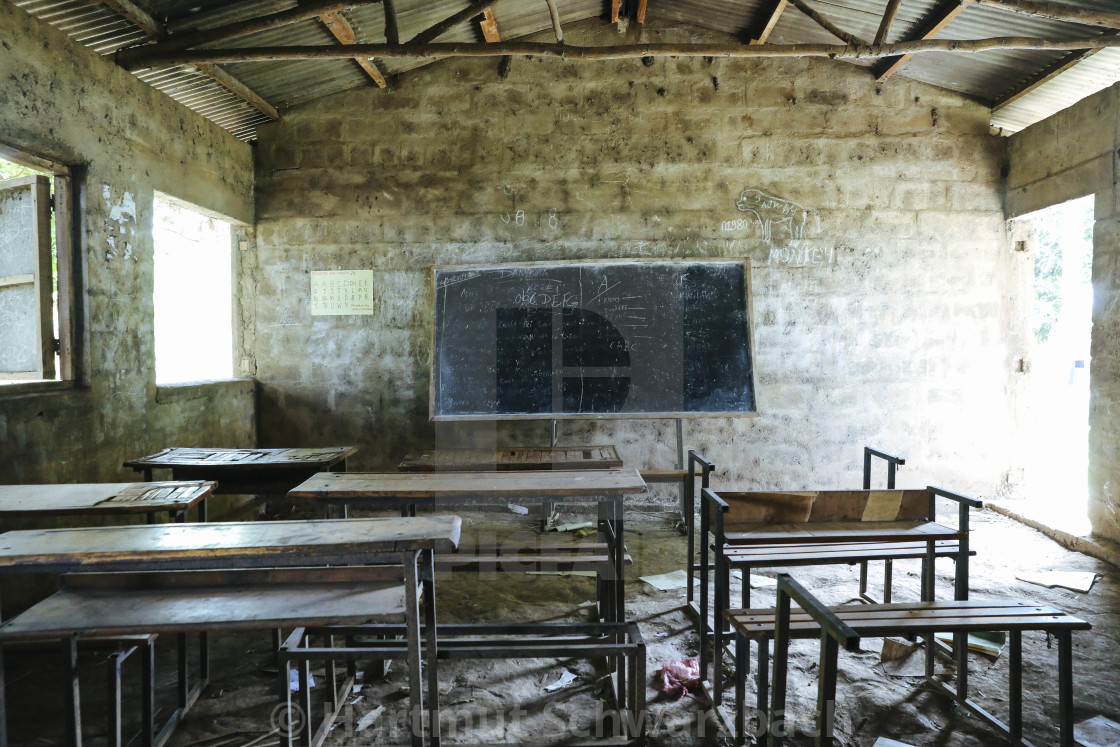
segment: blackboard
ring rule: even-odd
[[[564,262],[433,268],[434,299],[430,412],[433,420],[594,417],[673,417],[704,414],[742,414],[756,411],[750,312],[749,265],[746,260]]]

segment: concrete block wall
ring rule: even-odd
[[[1120,85],[1115,85],[1009,138],[1008,215],[1014,217],[1091,194],[1096,195],[1092,279],[1093,295],[1090,379],[1089,434],[1089,516],[1094,533],[1120,542],[1120,349],[1117,344],[1120,339],[1120,191],[1116,185],[1118,175],[1117,150],[1120,146]]]
[[[249,380],[180,389],[156,388],[154,371],[152,205],[157,190],[250,226],[254,218],[252,148],[6,1],[0,4],[0,141],[77,167],[82,219],[78,250],[88,298],[88,345],[85,375],[87,386],[15,396],[0,386],[0,483],[128,481],[138,476],[121,468],[122,461],[172,445],[253,446],[255,441],[255,383]],[[206,299],[206,289],[199,289],[200,302]]]
[[[697,448],[720,465],[716,485],[796,488],[858,486],[864,443],[907,456],[901,485],[938,484],[987,496],[1001,489],[1016,460],[1010,437],[1025,330],[1016,313],[1017,293],[1030,270],[1010,249],[1002,210],[1007,141],[990,135],[987,109],[954,94],[900,78],[878,86],[864,69],[830,61],[658,59],[648,68],[637,60],[593,64],[517,58],[506,80],[496,75],[497,60],[445,61],[408,74],[389,90],[356,89],[289,110],[281,122],[260,128],[257,168],[256,368],[261,388],[260,417],[262,442],[358,443],[357,468],[390,470],[409,449],[469,442],[548,443],[549,423],[433,424],[427,420],[433,265],[612,258],[743,257],[751,260],[759,416],[689,419],[683,425],[685,448]],[[676,425],[670,420],[574,421],[560,423],[561,443],[615,442],[634,466],[665,469],[676,464]],[[309,271],[373,269],[375,297],[373,316],[311,317]],[[809,216],[797,236],[777,221],[768,228],[735,207],[744,189],[756,189],[802,206]],[[650,41],[727,40],[709,32],[651,22],[642,34]],[[612,27],[590,20],[565,30],[575,44],[617,43]]]

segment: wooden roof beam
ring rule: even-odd
[[[431,42],[452,28],[482,13],[496,4],[499,0],[474,0],[466,8],[417,34],[409,43],[409,45],[419,45]]]
[[[835,59],[862,59],[885,58],[931,53],[973,54],[997,50],[1028,50],[1069,51],[1120,47],[1120,37],[1101,35],[1093,37],[1047,39],[1031,37],[1003,37],[965,40],[918,40],[881,45],[805,44],[776,44],[754,45],[718,43],[647,43],[599,46],[575,46],[566,44],[512,41],[497,43],[411,43],[393,46],[382,44],[357,44],[350,48],[323,45],[256,47],[221,49],[184,50],[164,54],[158,61],[160,65],[195,64],[202,62],[232,63],[236,62],[351,58],[359,56],[433,60],[461,57],[499,57],[507,55],[521,55],[579,61],[630,59],[646,57],[715,57],[738,58],[815,57]]]
[[[1077,64],[1100,51],[1099,48],[1072,53],[1056,61],[1035,74],[1009,92],[1002,95],[991,103],[993,114],[1033,91],[1044,84],[1077,65]],[[1114,30],[1105,34],[1115,37],[1120,31]]]
[[[143,30],[150,38],[161,39],[166,38],[167,34],[165,25],[154,17],[147,11],[130,0],[100,0],[103,4]]]
[[[860,38],[844,31],[818,12],[805,0],[789,0],[795,7],[823,28],[833,35],[851,45],[867,45],[868,43]]]
[[[749,44],[755,45],[764,44],[767,42],[782,14],[788,6],[790,0],[777,0],[777,2],[773,2],[769,13],[765,18],[765,22],[761,24],[761,30],[756,34],[751,34]]]
[[[621,0],[611,0],[611,22],[615,24],[619,24],[621,9]]]
[[[1120,28],[1120,14],[1048,2],[1038,2],[1034,0],[977,0],[977,5],[985,7],[994,8],[1038,18],[1109,28]]]
[[[480,28],[487,43],[497,43],[501,41],[500,35],[496,20],[491,9],[486,9],[480,21]]]
[[[164,53],[196,47],[288,25],[317,17],[324,13],[336,12],[348,7],[369,5],[380,0],[311,0],[305,4],[292,9],[244,21],[206,30],[173,35],[157,43],[121,50],[114,55],[117,64],[129,71],[150,67],[149,59]]]
[[[352,45],[357,43],[357,38],[352,26],[345,17],[338,13],[326,13],[319,16],[320,21],[324,24],[341,45]],[[386,79],[371,59],[363,57],[355,57],[354,61],[371,79],[380,88],[386,88],[387,84]]]
[[[636,19],[638,24],[644,24],[647,10],[647,4],[648,0],[638,0],[636,11]]]
[[[949,23],[968,7],[973,4],[974,0],[945,0],[937,6],[924,18],[916,26],[917,32],[907,36],[903,41],[921,41],[930,40],[939,35]],[[885,81],[907,62],[911,55],[907,54],[883,60],[871,69],[879,82]]]
[[[563,43],[563,34],[559,12],[555,0],[545,0],[548,7],[554,32],[558,43]]]
[[[384,33],[388,44],[399,44],[399,31],[398,18],[394,0],[382,0],[385,18],[384,25]]]
[[[227,90],[234,94],[272,120],[279,120],[278,110],[262,97],[239,80],[215,64],[200,62],[193,64],[202,74],[210,78]],[[104,4],[120,14],[128,20],[136,25],[148,36],[157,39],[167,38],[166,26],[160,21],[136,6],[128,0],[108,0]]]
[[[882,44],[886,42],[892,25],[896,16],[901,0],[888,0],[881,22],[874,41],[875,44]]]

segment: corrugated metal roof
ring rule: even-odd
[[[909,59],[895,74],[958,92],[993,105],[1031,82],[1041,71],[1073,55],[1048,51],[1014,50],[970,54],[920,54]],[[273,106],[284,108],[372,82],[350,59],[237,63],[222,67]],[[1110,49],[1086,57],[1067,71],[993,112],[993,125],[1010,134],[1120,80],[1120,50]],[[137,76],[245,140],[254,138],[256,126],[268,117],[209,77],[189,65],[138,72]],[[104,55],[148,40],[141,30],[107,7],[84,0],[11,0],[17,6],[59,28],[79,42]],[[732,34],[743,41],[773,6],[771,0],[649,0],[648,17]],[[296,7],[298,0],[135,0],[174,33],[217,26]],[[965,9],[942,31],[940,39],[974,39],[1002,36],[1069,38],[1105,33],[1106,29],[1031,17],[974,5]],[[877,33],[886,0],[811,0],[813,7],[846,32],[871,41]],[[516,39],[551,29],[547,5],[540,0],[506,0],[494,9],[503,39]],[[330,45],[338,43],[322,24],[313,19],[239,38],[221,45],[252,46]],[[466,0],[396,0],[401,39],[407,39],[454,13]],[[780,18],[769,40],[774,43],[837,43],[836,38],[791,5]],[[941,6],[940,0],[903,0],[887,42],[908,38]],[[384,43],[384,7],[376,3],[344,11],[360,42]],[[605,17],[610,4],[604,0],[557,0],[564,25],[595,17]],[[464,23],[440,37],[441,42],[481,42],[477,23]],[[1120,0],[1050,0],[1060,5],[1120,13]],[[428,63],[420,60],[384,59],[376,62],[385,74],[399,74]],[[856,64],[873,65],[875,60],[860,60]]]

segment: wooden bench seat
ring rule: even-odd
[[[757,707],[762,714],[784,718],[785,699],[785,676],[788,669],[788,640],[800,638],[828,638],[840,631],[859,638],[922,634],[926,640],[926,676],[931,685],[948,695],[1015,744],[1030,744],[1022,740],[1022,632],[1040,631],[1057,636],[1059,647],[1059,721],[1062,747],[1073,747],[1072,631],[1091,629],[1090,623],[1047,605],[1018,600],[952,600],[824,607],[785,574],[779,575],[778,608],[769,609],[728,610],[725,616],[736,636],[736,735],[740,744],[746,742],[745,683],[750,639],[758,642]],[[1009,633],[1009,719],[1006,725],[967,698],[968,675],[967,636],[968,632],[1005,631]],[[933,633],[955,633],[956,685],[955,689],[934,676]],[[834,700],[836,680],[835,642],[822,646],[818,699]],[[775,640],[773,702],[768,681],[770,639]],[[831,744],[832,724],[827,720],[817,728],[826,738],[818,744]],[[782,739],[771,730],[769,745],[781,745]],[[789,593],[804,607],[791,610]]]
[[[706,674],[709,623],[714,640],[712,688],[717,702],[722,693],[722,655],[726,635],[721,615],[730,605],[730,569],[739,568],[743,573],[741,607],[750,608],[750,571],[763,567],[860,563],[859,597],[873,603],[867,592],[867,562],[884,560],[884,603],[891,602],[893,561],[913,559],[922,560],[922,600],[933,600],[933,563],[937,557],[951,557],[957,564],[956,597],[967,598],[969,556],[973,554],[968,545],[968,509],[982,505],[979,501],[931,486],[923,490],[725,491],[701,490],[702,502],[701,525],[703,560],[701,569],[701,671]],[[936,498],[954,499],[959,507],[957,528],[936,522]],[[714,552],[715,570],[714,614],[709,614],[707,553]]]

